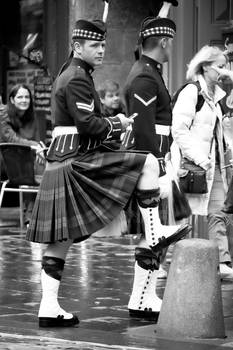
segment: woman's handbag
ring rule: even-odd
[[[191,209],[188,201],[185,194],[181,189],[179,185],[177,175],[176,177],[176,172],[174,169],[171,161],[166,161],[166,172],[171,181],[170,185],[170,189],[168,193],[167,204],[167,209],[166,211],[168,215],[168,224],[172,225],[176,223],[176,221],[177,221],[188,218],[191,214]]]
[[[189,205],[188,201],[185,195],[182,191],[178,186],[176,182],[173,179],[172,183],[173,203],[173,207],[174,217],[175,221],[178,221],[187,218],[192,214],[191,209]]]
[[[193,162],[185,158],[183,158],[181,164],[182,173],[179,176],[179,184],[181,189],[184,193],[199,194],[203,194],[208,192],[207,180],[206,175],[206,170],[201,167],[197,165]]]

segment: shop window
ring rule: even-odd
[[[232,0],[220,0],[222,1],[216,0],[212,0],[211,6],[212,10],[212,23],[215,24],[228,24],[229,22],[233,20],[233,5]]]
[[[18,0],[19,6],[19,12],[18,19],[20,30],[20,39],[17,48],[15,45],[8,48],[8,62],[6,72],[6,101],[12,86],[18,83],[23,83],[29,86],[34,99],[34,106],[41,140],[48,144],[51,138],[51,98],[52,80],[48,72],[43,55],[43,27],[44,17],[43,19],[44,0]]]
[[[13,84],[23,82],[29,85],[32,91],[34,90],[33,81],[33,75],[37,73],[37,71],[41,69],[41,65],[43,60],[43,40],[42,42],[43,34],[43,0],[21,0],[19,3],[19,16],[18,20],[20,28],[20,39],[18,43],[18,47],[8,47],[8,67],[7,71],[12,71],[7,76],[7,95]],[[18,70],[28,70],[24,74]],[[14,71],[17,71],[14,78]]]

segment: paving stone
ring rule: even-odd
[[[142,319],[129,319],[127,307],[133,281],[134,261],[134,249],[138,241],[139,236],[117,236],[110,233],[108,237],[92,237],[86,241],[72,246],[69,253],[66,264],[59,294],[59,300],[62,306],[68,311],[78,313],[81,321],[79,326],[73,328],[55,329],[39,329],[37,317],[41,294],[40,280],[41,260],[45,247],[39,244],[26,242],[24,232],[12,232],[12,227],[0,227],[0,349],[18,350],[25,349],[50,349],[108,350],[106,349],[123,350],[149,349],[158,350],[214,350],[224,347],[233,349],[233,283],[222,283],[223,306],[227,338],[219,340],[199,340],[191,339],[187,342],[180,340],[156,339],[156,324]],[[163,297],[166,280],[160,280],[156,289],[159,296]],[[2,219],[7,221],[7,216]]]

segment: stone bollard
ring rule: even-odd
[[[224,338],[225,336],[220,277],[218,273],[219,257],[218,247],[214,242],[204,239],[185,239],[176,243],[165,289],[162,306],[160,313],[156,330],[157,337],[176,338]]]

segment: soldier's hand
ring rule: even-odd
[[[47,148],[46,147],[43,143],[44,142],[40,142],[36,145],[31,146],[31,147],[36,153],[36,162],[40,164],[44,164],[45,160],[45,153],[44,153]]]
[[[117,117],[120,119],[122,126],[123,131],[126,130],[128,126],[132,125],[134,121],[132,118],[127,118],[124,114],[120,113],[116,115],[118,116]]]

